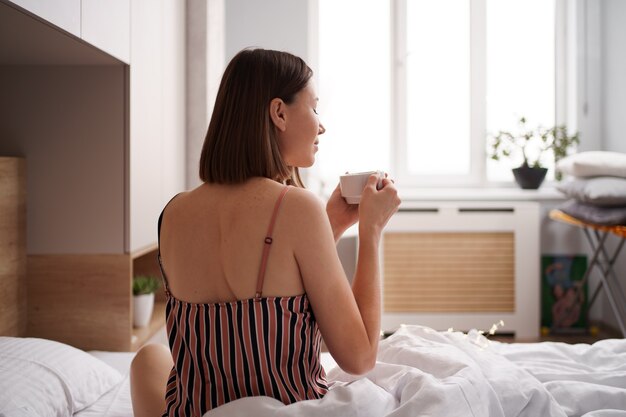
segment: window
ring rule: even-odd
[[[487,0],[486,74],[486,131],[495,133],[499,130],[514,130],[519,118],[523,116],[527,118],[529,127],[540,125],[546,127],[555,125],[556,90],[555,79],[555,1],[537,0]],[[487,179],[493,181],[513,180],[510,169],[521,165],[521,160],[510,166],[487,159]],[[543,161],[544,166],[550,168],[554,166],[553,155],[545,153]],[[554,176],[554,172],[551,168],[548,175]]]
[[[314,169],[323,182],[324,192],[329,194],[338,182],[338,176],[347,172],[358,172],[374,170],[390,170],[391,141],[390,136],[390,109],[391,97],[389,52],[390,48],[390,10],[387,2],[378,0],[320,0],[319,5],[319,33],[318,46],[319,50],[317,72],[319,81],[318,92],[320,99],[318,106],[320,119],[328,131],[321,136],[317,161]]]
[[[522,163],[512,162],[510,166],[492,163],[486,153],[487,134],[515,128],[520,117],[525,116],[530,125],[552,126],[555,122],[555,0],[393,0],[389,2],[374,0],[319,0],[318,70],[321,120],[327,128],[318,155],[317,174],[330,186],[335,186],[337,176],[346,171],[384,169],[392,173],[402,186],[465,185],[512,182],[511,168]],[[550,167],[550,157],[546,155],[546,166]]]
[[[399,139],[397,161],[405,177],[465,177],[470,174],[470,86],[470,3],[466,0],[410,0],[397,3],[396,26],[398,40],[395,45],[396,65],[396,116],[396,125],[402,124],[404,131],[398,130],[395,136]]]

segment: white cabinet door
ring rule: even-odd
[[[82,39],[126,63],[130,63],[130,0],[82,0],[82,9],[81,13],[82,25],[82,31],[81,35]]]
[[[157,242],[157,222],[161,207],[162,131],[161,127],[163,115],[162,108],[162,47],[161,43],[162,15],[161,0],[131,0],[131,53],[132,61],[130,67],[130,238],[130,252],[136,251]]]
[[[186,158],[185,154],[186,150],[185,141],[186,131],[185,84],[185,2],[178,0],[165,0],[163,4],[164,22],[162,30],[162,78],[162,94],[163,98],[162,107],[163,114],[167,116],[162,118],[163,162],[161,167],[162,195],[163,205],[174,195],[185,188]],[[200,156],[198,151],[197,159]]]
[[[157,220],[163,205],[177,192],[183,191],[185,184],[185,79],[184,61],[185,41],[185,3],[178,0],[131,0],[130,129],[130,149],[129,166],[130,180],[129,251],[133,252],[157,243]]]
[[[11,0],[12,2],[58,27],[80,38],[81,16],[81,0]]]

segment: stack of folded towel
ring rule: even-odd
[[[566,157],[557,163],[557,170],[572,177],[558,185],[557,189],[566,195],[570,199],[558,208],[566,214],[588,223],[607,226],[626,225],[626,154],[622,153],[601,151],[593,151],[589,152],[583,152]]]

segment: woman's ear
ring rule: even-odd
[[[271,100],[269,108],[270,116],[272,121],[278,130],[282,131],[286,131],[286,105],[281,98],[275,98]]]

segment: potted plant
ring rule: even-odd
[[[153,276],[145,275],[142,275],[134,277],[132,285],[133,297],[133,321],[134,327],[143,327],[147,326],[151,318],[154,305],[154,292],[160,287],[160,283],[159,279]]]
[[[545,152],[552,150],[555,162],[567,155],[570,147],[579,144],[578,132],[568,136],[566,125],[556,126],[549,128],[544,128],[540,126],[535,129],[529,129],[526,125],[526,117],[520,117],[518,130],[515,134],[507,131],[499,131],[492,139],[489,145],[489,155],[491,159],[498,161],[504,158],[521,159],[521,166],[512,170],[516,181],[522,189],[538,189],[547,174],[547,168],[541,167],[541,158]],[[561,173],[557,172],[555,176],[557,180],[561,180]]]

